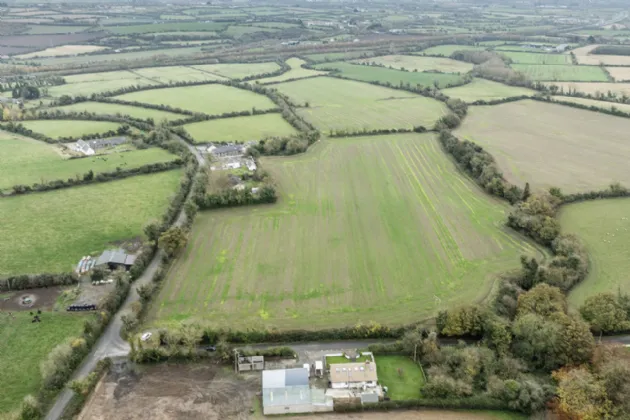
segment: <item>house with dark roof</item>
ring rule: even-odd
[[[127,143],[128,141],[127,137],[116,137],[104,139],[98,139],[90,140],[87,142],[90,147],[95,150],[110,147],[117,146],[121,144]]]
[[[114,270],[120,268],[124,268],[127,270],[129,270],[136,260],[136,256],[128,254],[122,249],[115,249],[113,250],[106,250],[99,256],[94,265],[96,267],[105,267]]]
[[[213,146],[209,146],[208,150],[213,156],[218,157],[239,156],[244,153],[244,149],[242,145],[228,145],[224,146],[218,146],[220,147]]]

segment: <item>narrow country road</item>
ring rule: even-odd
[[[163,252],[159,250],[142,275],[132,283],[130,291],[125,301],[92,349],[81,365],[74,373],[71,380],[83,379],[95,368],[98,361],[106,357],[127,356],[130,351],[130,346],[120,335],[122,324],[122,316],[130,312],[132,304],[139,299],[137,288],[151,282],[153,277],[159,266]],[[65,388],[59,395],[45,418],[47,420],[58,420],[63,413],[73,394],[72,390]],[[173,137],[185,144],[198,160],[200,169],[206,162],[204,157],[195,147],[190,145],[177,136]],[[173,226],[180,226],[187,220],[183,207]]]

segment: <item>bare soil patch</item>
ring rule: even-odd
[[[63,288],[59,287],[51,287],[49,288],[41,288],[18,291],[4,292],[0,293],[0,311],[24,311],[38,309],[49,309],[53,307],[56,300]],[[33,306],[28,306],[28,302],[22,298],[30,298]]]
[[[79,420],[138,419],[166,420],[175,419],[187,420],[192,419],[215,420],[232,419],[237,420],[250,418],[256,395],[260,390],[260,375],[236,376],[229,367],[201,364],[190,365],[176,364],[161,364],[157,365],[136,367],[134,372],[111,373],[101,381],[90,400],[79,417]]]
[[[328,414],[309,415],[307,420],[381,420],[385,418],[389,420],[484,420],[498,419],[497,415],[486,412],[462,411],[422,409],[422,410],[390,411],[386,412],[354,413],[348,413],[338,414],[334,413]],[[287,417],[283,416],[284,419],[304,419],[304,416],[291,416]]]

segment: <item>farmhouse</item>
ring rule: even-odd
[[[128,254],[122,249],[116,249],[112,250],[107,250],[102,253],[98,258],[94,266],[97,267],[106,267],[113,270],[119,268],[124,268],[127,270],[129,270],[136,260],[136,256]]]
[[[243,154],[244,150],[243,146],[239,145],[229,145],[217,147],[213,145],[207,149],[212,155],[216,157],[239,156]]]
[[[90,140],[87,142],[91,148],[95,150],[104,148],[111,147],[126,143],[128,141],[126,137],[114,137],[114,138]]]
[[[309,369],[303,368],[272,370],[267,370],[263,371],[262,380],[262,390],[263,414],[268,415],[292,413],[328,412],[333,410],[333,405],[332,398],[327,398],[323,389],[311,388],[309,384]]]
[[[83,154],[83,155],[90,156],[95,154],[94,150],[89,144],[82,140],[78,140],[72,147],[73,150]]]
[[[377,386],[378,377],[377,379],[376,363],[367,361],[364,363],[350,363],[334,364],[330,365],[330,379],[332,389],[355,388],[373,388]]]

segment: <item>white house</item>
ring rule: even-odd
[[[376,363],[367,361],[360,363],[353,363],[331,364],[330,367],[330,379],[332,389],[357,388],[372,388],[377,386],[378,377],[377,379]]]
[[[87,156],[90,156],[95,154],[95,152],[93,148],[86,142],[81,139],[77,141],[73,147],[73,151],[74,150]]]

